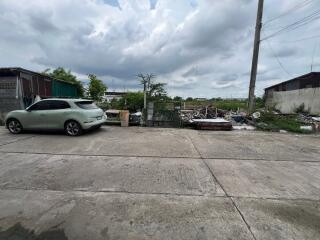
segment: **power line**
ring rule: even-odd
[[[314,62],[316,51],[317,51],[318,43],[316,43],[313,51],[312,59],[311,68],[311,73],[313,70]]]
[[[294,30],[299,27],[303,26],[313,21],[318,19],[320,14],[320,10],[317,10],[311,14],[295,22],[284,27],[278,31],[272,34],[271,34],[263,39],[264,40],[275,36],[285,31],[287,32],[290,31]]]
[[[307,16],[293,23],[286,26],[272,34],[268,35],[268,36],[261,40],[262,41],[266,40],[284,32],[287,32],[292,31],[307,24],[320,18],[320,9],[318,9],[318,10]]]
[[[306,0],[294,6],[285,12],[271,19],[267,20],[264,24],[264,26],[265,26],[274,21],[278,19],[288,15],[312,3],[315,0]]]
[[[274,58],[275,58],[279,65],[285,73],[289,75],[291,77],[293,77],[292,74],[289,73],[284,66],[275,52],[269,41],[269,40],[266,39],[266,41],[269,47]]]
[[[299,39],[288,41],[280,41],[276,43],[294,43],[303,41],[310,40],[318,38],[320,38],[320,35],[313,35],[315,36],[311,36]]]

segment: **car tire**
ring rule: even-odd
[[[7,121],[7,126],[10,133],[15,134],[19,134],[23,131],[23,127],[21,123],[16,119],[12,118]]]
[[[65,122],[65,133],[70,136],[77,136],[81,135],[83,131],[80,124],[76,121],[72,120]]]

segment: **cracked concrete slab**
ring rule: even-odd
[[[208,132],[194,131],[189,133],[190,137],[192,138],[195,145],[201,154],[203,158],[213,158],[217,159],[221,158],[236,159],[257,159],[278,160],[301,161],[320,161],[320,137],[315,135],[299,135],[274,133],[254,132],[243,132],[239,131],[216,133],[218,132]]]
[[[0,149],[0,238],[12,240],[22,236],[31,240],[54,239],[223,239],[319,239],[319,202],[320,198],[319,151],[319,136],[311,135],[296,135],[254,132],[208,132],[183,129],[161,129],[104,127],[99,131],[95,131],[77,138],[71,138],[61,134],[24,134],[17,136],[17,143],[15,137],[1,130],[0,135],[6,143]],[[221,186],[231,195],[243,197],[234,199],[237,209],[229,197],[225,196]],[[201,155],[210,158],[205,160],[201,159]],[[266,200],[262,198],[272,198],[277,200]]]
[[[239,197],[277,198],[298,199],[296,198],[320,200],[320,162],[302,162],[262,161],[240,160],[219,160],[207,159],[205,160],[216,177],[229,195]]]
[[[124,157],[69,156],[63,155],[28,154],[8,153],[0,156],[0,189],[43,189],[68,191],[72,190],[87,191],[114,191],[167,194],[196,195],[210,195],[223,196],[224,192],[215,181],[204,163],[200,159],[150,158]]]
[[[278,200],[249,199],[235,198],[234,200],[240,210],[244,215],[246,220],[255,236],[259,240],[268,240],[273,239],[282,240],[294,239],[315,240],[320,239],[320,202],[316,201]]]
[[[67,240],[108,239],[135,239],[139,240],[148,239],[162,240],[167,239],[200,239],[223,239],[227,240],[231,239],[244,240],[253,239],[234,206],[228,198],[196,197],[171,197],[163,196],[111,194],[101,193],[68,193],[45,191],[0,191],[0,223],[2,227],[0,231],[0,236],[18,224],[24,229],[33,230],[35,235],[58,229]]]
[[[6,145],[12,143],[22,140],[25,140],[33,136],[31,135],[33,134],[25,134],[17,135],[13,135],[8,132],[8,130],[3,127],[0,126],[0,146]]]
[[[150,156],[173,157],[199,157],[190,140],[185,134],[186,130],[168,129],[150,129],[132,127],[124,129],[119,127],[102,127],[100,130],[93,131],[76,138],[68,137],[63,134],[39,134],[32,138],[19,142],[0,147],[0,151],[11,152],[42,153],[48,153],[97,155],[114,155],[137,156]]]

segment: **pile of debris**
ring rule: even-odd
[[[228,116],[231,116],[239,114],[239,113],[231,111],[220,109],[216,108],[212,106],[209,106],[205,107],[201,107],[196,109],[188,110],[182,110],[180,111],[181,119],[185,122],[191,121],[193,119],[209,119],[224,118]]]
[[[309,129],[315,132],[320,132],[320,117],[318,116],[309,115],[305,114],[299,114],[297,117],[298,121],[305,124],[306,125],[305,127],[309,126]]]
[[[137,126],[141,124],[142,112],[138,112],[130,114],[129,119],[130,125],[132,125]]]
[[[223,111],[216,108],[211,107],[213,106],[207,106],[209,107],[195,109],[191,110],[181,110],[180,113],[181,118],[183,122],[192,122],[193,119],[215,119],[220,117],[220,118],[224,116],[224,112]]]
[[[217,108],[211,105],[212,106],[202,107],[190,110],[180,110],[180,116],[181,120],[185,126],[191,126],[198,129],[215,130],[229,130],[233,129],[238,130],[255,130],[256,128],[267,131],[294,132],[304,133],[307,132],[320,132],[320,116],[308,115],[307,113],[293,114],[283,114],[278,111],[266,109],[261,109],[249,116],[246,111],[241,111],[239,108],[238,111],[230,111]]]
[[[198,129],[215,130],[232,130],[232,128],[239,129],[249,129],[253,131],[254,127],[248,125],[247,122],[246,113],[242,111],[238,110],[237,112],[220,109],[216,108],[212,106],[206,106],[208,107],[203,107],[195,109],[189,110],[180,110],[180,116],[181,120],[185,125],[189,125],[194,127]]]

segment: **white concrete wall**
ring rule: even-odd
[[[305,110],[309,110],[311,114],[320,114],[320,88],[308,88],[306,89],[302,89],[290,91],[273,92],[267,95],[266,104],[269,107],[274,107],[279,110],[283,113],[286,114],[290,113],[294,113],[296,109],[304,103],[305,107]]]

